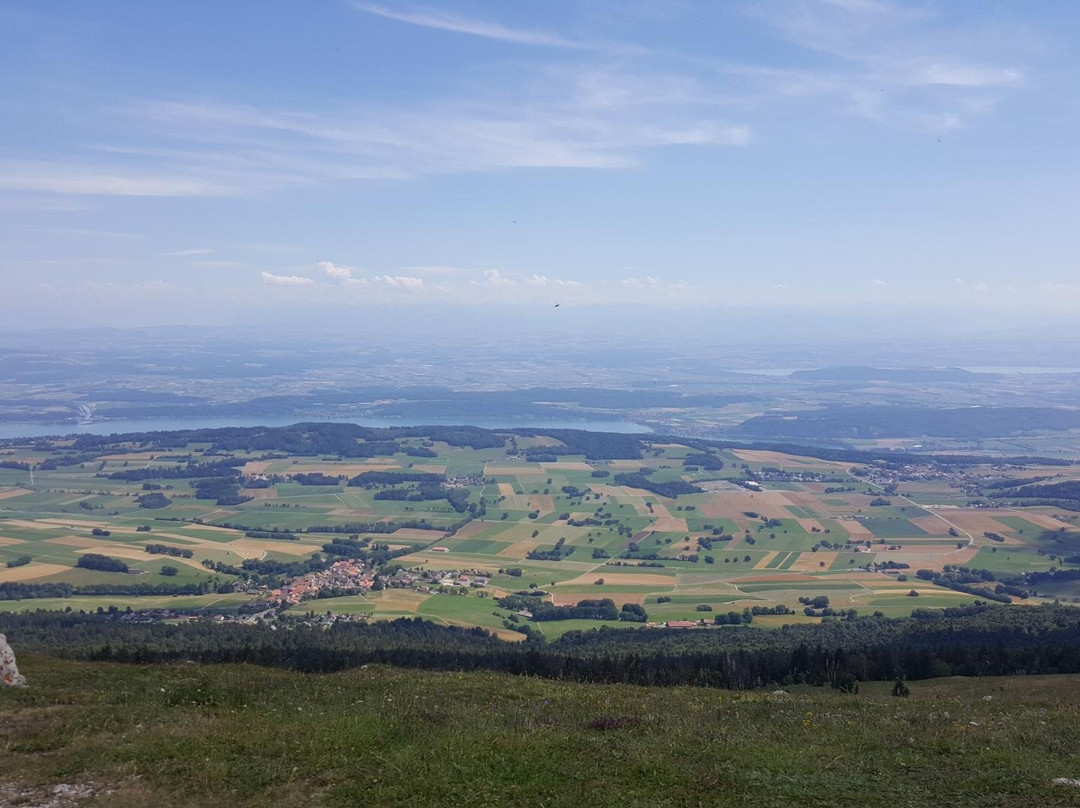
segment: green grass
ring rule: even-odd
[[[888,683],[865,684],[857,697],[801,686],[784,695],[685,688],[662,689],[561,683],[484,673],[437,673],[394,670],[378,666],[319,676],[241,666],[124,666],[26,657],[20,661],[32,687],[0,690],[0,787],[45,793],[58,783],[86,785],[96,793],[92,805],[112,808],[123,806],[419,806],[714,806],[898,806],[1075,806],[1077,789],[1051,785],[1052,778],[1075,776],[1080,759],[1080,677],[914,681],[910,699],[891,698]]]

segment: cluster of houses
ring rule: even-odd
[[[490,574],[479,570],[397,570],[390,575],[378,574],[359,560],[343,560],[320,572],[312,572],[292,579],[277,589],[256,592],[275,602],[285,605],[293,605],[302,601],[318,597],[320,590],[331,589],[342,592],[364,593],[373,589],[392,588],[408,588],[424,592],[433,592],[440,588],[459,588],[482,589],[489,585]]]
[[[424,570],[399,570],[390,576],[379,576],[379,580],[384,586],[394,588],[409,588],[427,592],[433,591],[437,587],[452,587],[481,589],[488,586],[490,574],[479,570]]]
[[[279,589],[272,590],[270,595],[274,600],[291,605],[297,603],[306,598],[316,597],[320,590],[330,588],[340,590],[361,592],[369,590],[374,586],[376,577],[374,571],[366,567],[363,561],[352,559],[336,562],[325,570],[306,574],[292,579]]]

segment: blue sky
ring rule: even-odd
[[[860,310],[914,308],[975,316],[1066,315],[1080,311],[1079,98],[1080,5],[1070,2],[823,0],[512,2],[95,2],[0,3],[0,297],[8,301],[5,326],[228,322],[411,305],[474,306],[626,305]]]

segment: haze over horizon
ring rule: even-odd
[[[884,0],[775,0],[714,4],[678,1],[521,4],[485,2],[381,3],[332,1],[248,6],[193,1],[164,14],[161,5],[59,2],[40,7],[0,2],[0,247],[0,296],[8,303],[3,329],[273,322],[355,317],[351,325],[413,320],[438,307],[465,320],[503,309],[502,319],[558,332],[589,332],[578,312],[615,322],[622,307],[658,327],[679,308],[718,330],[783,311],[776,328],[792,330],[817,312],[937,329],[1025,328],[1065,321],[1080,311],[1075,193],[1077,109],[1072,90],[1080,9],[1053,3],[891,2]]]

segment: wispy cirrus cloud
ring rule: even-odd
[[[995,32],[981,37],[969,23],[954,25],[945,13],[946,7],[897,3],[884,0],[764,0],[745,7],[748,15],[784,40],[818,58],[804,67],[742,64],[731,69],[789,98],[837,97],[846,113],[905,128],[940,133],[958,128],[972,118],[992,110],[1004,92],[1024,84],[1024,71],[1015,65],[994,63],[1008,48],[999,41],[1008,37]]]
[[[7,160],[0,163],[0,189],[20,191],[111,196],[218,196],[230,193],[226,187],[209,179],[149,171],[132,172],[124,167],[115,165],[101,166],[40,160],[22,161]]]
[[[465,34],[514,44],[585,50],[600,49],[601,45],[569,39],[558,34],[546,32],[512,28],[498,23],[468,18],[432,7],[415,7],[411,10],[392,9],[382,5],[360,2],[355,2],[354,7],[359,11],[400,22],[454,33]]]

